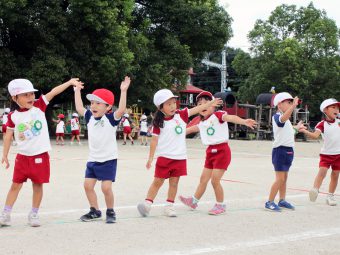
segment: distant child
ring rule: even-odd
[[[72,135],[70,144],[73,145],[73,142],[76,137],[76,139],[79,145],[81,145],[80,138],[80,133],[81,129],[79,121],[79,115],[77,113],[73,113],[70,121],[71,129],[71,135]]]
[[[134,143],[133,139],[131,135],[132,130],[130,125],[131,123],[130,124],[129,114],[125,113],[123,116],[122,120],[123,130],[123,136],[124,140],[123,145],[126,145],[126,138],[128,137],[130,140],[131,141],[131,145],[135,144]]]
[[[141,142],[141,145],[143,145],[147,146],[148,144],[148,139],[147,135],[148,129],[147,116],[143,114],[141,117],[140,122],[140,130],[139,134]]]
[[[6,132],[7,128],[7,126],[6,126],[8,119],[8,115],[10,112],[10,108],[5,108],[4,112],[2,116],[2,128],[3,138]]]
[[[32,180],[33,195],[32,208],[28,216],[28,222],[32,227],[36,227],[40,226],[38,211],[42,200],[43,192],[43,184],[49,182],[50,170],[49,156],[48,152],[51,148],[45,112],[47,105],[54,97],[62,92],[70,86],[82,86],[82,83],[77,79],[72,79],[65,83],[54,88],[46,95],[42,95],[35,102],[35,96],[34,92],[37,91],[29,80],[25,79],[16,79],[9,82],[8,89],[12,99],[16,104],[16,110],[8,115],[7,129],[8,135],[5,136],[2,161],[8,170],[9,166],[8,156],[13,132],[17,142],[18,152],[15,161],[13,177],[13,182],[8,193],[4,209],[0,216],[0,225],[11,225],[11,211],[24,182],[28,179]]]
[[[63,120],[65,116],[63,115],[65,114],[58,114],[58,119],[56,120],[53,119],[53,122],[57,123],[56,130],[56,144],[59,145],[59,140],[61,145],[64,145],[64,140],[65,124]]]
[[[304,128],[302,122],[298,122],[297,126],[293,127],[289,119],[297,105],[299,104],[299,98],[297,97],[293,98],[288,92],[283,92],[276,95],[273,102],[274,106],[276,106],[278,111],[272,117],[274,140],[272,154],[272,162],[274,166],[276,177],[276,179],[271,188],[269,196],[269,200],[265,203],[265,209],[276,212],[280,212],[282,208],[292,210],[296,208],[292,205],[285,200],[286,196],[286,189],[288,173],[294,158],[294,148],[295,140],[294,142],[295,135],[299,130]],[[274,201],[278,191],[280,198],[277,206]]]
[[[112,190],[112,182],[115,182],[118,152],[117,148],[116,135],[117,125],[119,125],[121,117],[124,113],[126,108],[126,103],[127,91],[130,84],[130,78],[126,76],[120,87],[121,93],[118,109],[113,113],[108,113],[111,109],[114,103],[114,96],[112,92],[106,89],[95,89],[92,94],[88,94],[86,97],[91,103],[90,110],[86,110],[83,105],[79,87],[75,91],[75,102],[77,111],[80,115],[85,117],[88,131],[89,155],[88,161],[86,167],[84,186],[87,198],[90,205],[90,212],[80,217],[80,219],[86,222],[101,219],[101,212],[98,205],[96,193],[94,189],[97,181],[102,181],[101,188],[104,195],[107,208],[106,213],[106,223],[116,223],[116,215],[113,208],[114,204],[114,198]]]
[[[209,214],[214,215],[219,215],[225,213],[226,207],[224,200],[224,192],[221,184],[221,180],[229,165],[231,160],[231,152],[228,144],[229,136],[228,122],[247,126],[253,129],[256,123],[253,119],[243,119],[235,115],[228,115],[228,113],[224,111],[216,111],[216,107],[212,106],[200,112],[199,112],[201,119],[200,124],[187,128],[187,134],[199,132],[203,144],[207,146],[205,164],[200,178],[200,182],[193,196],[187,197],[179,196],[180,200],[186,205],[195,210],[199,201],[203,195],[210,180],[214,190],[216,198],[216,203],[213,208],[209,211]],[[199,106],[207,103],[214,99],[213,95],[209,92],[205,91],[199,94],[196,98],[197,105]]]
[[[156,152],[157,160],[155,168],[154,180],[149,189],[145,201],[137,205],[139,213],[144,217],[148,216],[155,197],[166,179],[169,179],[169,184],[167,202],[164,212],[166,216],[175,217],[176,213],[174,207],[174,202],[180,177],[187,175],[186,158],[187,160],[186,145],[186,134],[185,130],[190,116],[194,115],[207,109],[212,106],[218,106],[223,102],[219,99],[215,99],[191,109],[186,108],[182,110],[177,110],[176,98],[170,90],[163,89],[156,92],[153,100],[158,110],[155,115],[153,123],[153,134],[150,145],[149,158],[146,165],[147,169],[150,169]]]
[[[320,153],[319,171],[314,181],[314,185],[309,194],[310,199],[313,203],[317,199],[320,187],[326,175],[329,168],[332,168],[331,178],[328,191],[330,192],[327,196],[326,201],[328,205],[333,206],[337,205],[334,195],[338,182],[339,177],[340,165],[340,125],[339,112],[340,102],[333,98],[331,98],[323,101],[320,106],[320,111],[325,115],[325,119],[318,123],[315,128],[315,132],[309,132],[308,130],[302,129],[301,131],[310,137],[316,139],[321,135],[324,141],[324,143]]]

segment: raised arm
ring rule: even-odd
[[[76,87],[74,88],[75,94],[74,93],[75,98],[75,102],[76,110],[81,116],[84,116],[86,110],[83,105],[83,103],[81,97],[81,89],[80,87]]]
[[[299,98],[297,97],[296,96],[293,100],[293,104],[289,107],[287,111],[281,116],[280,121],[282,123],[286,122],[291,116],[291,115],[298,104],[299,102]]]
[[[55,96],[61,93],[65,90],[70,86],[72,85],[74,86],[78,86],[82,87],[83,83],[78,80],[80,79],[76,78],[74,78],[60,85],[55,87],[48,93],[45,96],[47,100],[47,101],[51,101]]]
[[[122,81],[120,88],[121,91],[119,104],[118,108],[115,113],[115,117],[119,119],[125,113],[126,107],[127,95],[127,91],[129,87],[131,81],[130,77],[126,76],[125,77],[124,81]]]
[[[237,124],[244,125],[252,129],[254,129],[257,124],[257,122],[255,120],[251,119],[243,119],[239,117],[236,115],[232,115],[224,114],[222,118],[224,120],[222,121],[231,122]]]
[[[216,107],[221,105],[223,104],[223,100],[219,98],[216,98],[204,104],[194,107],[190,109],[189,108],[188,115],[189,117],[193,115],[195,115],[202,111],[207,109],[212,106]]]

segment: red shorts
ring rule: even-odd
[[[208,169],[218,169],[227,170],[228,167],[231,161],[231,152],[228,143],[221,143],[223,144],[210,145],[206,150],[206,158],[204,167]]]
[[[64,133],[56,133],[56,136],[64,137]]]
[[[2,133],[6,133],[7,128],[6,124],[3,124],[2,127]]]
[[[48,152],[47,152],[33,156],[28,156],[17,154],[15,161],[14,171],[13,176],[13,183],[21,183],[26,182],[28,178],[34,183],[40,184],[49,182],[50,172],[50,167],[49,156]]]
[[[320,154],[320,158],[319,167],[332,168],[332,170],[335,170],[340,171],[340,154],[334,155],[330,155]]]
[[[132,133],[131,132],[131,127],[127,126],[125,127],[123,127],[123,133],[128,134]]]
[[[71,133],[73,136],[76,135],[80,135],[80,131],[78,130],[72,130]]]
[[[154,177],[168,179],[166,178],[174,177],[178,177],[187,175],[186,159],[179,160],[166,158],[164,157],[158,157],[157,160],[155,169],[155,173]]]

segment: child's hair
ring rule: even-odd
[[[197,105],[198,103],[201,99],[205,99],[206,101],[210,101],[213,99],[211,97],[207,96],[203,96],[199,97],[196,103]],[[201,120],[204,120],[204,116],[200,115],[199,115]],[[216,108],[215,106],[215,110],[216,112]]]
[[[153,119],[153,124],[155,127],[162,128],[164,127],[164,113],[160,110],[163,108],[163,104],[161,104],[155,114],[154,121]]]
[[[11,97],[11,103],[10,107],[11,111],[19,110],[20,108],[20,107]],[[17,94],[15,97],[17,98]]]

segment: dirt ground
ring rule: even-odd
[[[232,162],[224,177],[223,184],[228,213],[220,216],[212,216],[207,213],[214,203],[214,193],[210,184],[196,211],[191,211],[176,201],[177,218],[170,218],[163,216],[163,206],[166,198],[167,184],[162,187],[156,199],[149,218],[141,218],[135,206],[144,199],[148,188],[153,178],[153,170],[147,171],[145,166],[149,148],[138,144],[122,146],[120,140],[117,178],[114,187],[117,223],[109,225],[102,221],[86,223],[80,221],[79,217],[88,211],[88,205],[82,185],[88,149],[86,140],[82,146],[75,145],[53,146],[51,153],[51,183],[45,186],[43,202],[40,211],[42,226],[37,229],[27,226],[27,215],[31,207],[32,190],[30,181],[25,184],[13,209],[12,218],[12,226],[0,228],[0,254],[136,254],[165,255],[192,254],[321,254],[340,254],[340,205],[331,207],[325,203],[326,194],[321,194],[316,202],[309,202],[308,193],[318,169],[318,154],[321,146],[319,142],[296,143],[295,158],[288,180],[287,200],[296,205],[296,210],[277,213],[265,211],[264,204],[267,199],[270,187],[274,179],[274,173],[271,162],[271,141],[245,141],[231,140],[230,145],[232,152]],[[188,176],[181,178],[177,194],[192,195],[198,183],[204,162],[205,150],[200,140],[188,140]],[[13,164],[16,148],[12,146],[10,154],[11,166],[10,170],[0,169],[0,209],[4,204],[6,195],[11,183]],[[97,188],[100,205],[105,211],[104,199],[99,186]],[[329,184],[329,173],[320,191],[326,192]],[[339,192],[337,196],[340,203]]]

